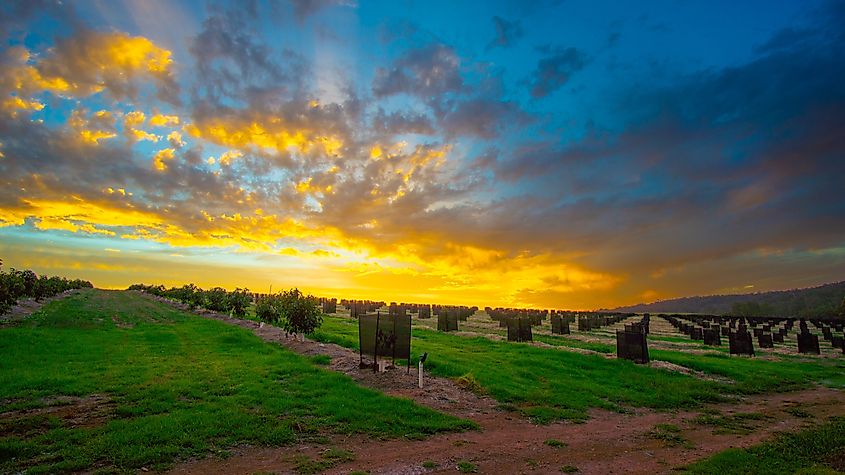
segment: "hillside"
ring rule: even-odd
[[[833,316],[842,312],[845,298],[845,281],[809,288],[747,294],[686,297],[630,306],[620,307],[613,310],[629,312],[668,312],[714,314],[731,314],[819,317]]]

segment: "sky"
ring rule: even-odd
[[[4,266],[89,280],[101,288],[123,288],[135,282],[248,288],[259,293],[296,286],[315,295],[409,302],[568,309],[606,308],[681,296],[752,292],[813,286],[845,278],[845,1],[392,1],[318,0],[252,1],[88,0],[72,1],[12,0],[0,4],[0,253]]]

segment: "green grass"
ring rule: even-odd
[[[802,418],[812,418],[815,416],[806,410],[800,407],[789,407],[783,411],[795,417]]]
[[[572,465],[565,465],[560,468],[560,472],[565,473],[575,473],[580,472],[578,468]]]
[[[836,466],[841,470],[845,461],[845,418],[838,417],[818,426],[792,434],[782,434],[773,441],[746,449],[730,449],[687,467],[687,473],[705,475],[709,474],[718,475],[744,474],[753,475],[772,475],[802,473],[839,473],[832,470]]]
[[[344,375],[324,370],[308,358],[299,356],[277,345],[265,343],[246,329],[186,314],[133,293],[90,290],[50,304],[18,326],[0,329],[0,412],[44,407],[52,397],[101,395],[109,403],[105,419],[94,424],[77,426],[55,418],[24,417],[5,422],[0,437],[0,472],[52,473],[85,470],[92,468],[128,470],[146,467],[157,471],[184,457],[200,457],[239,444],[278,446],[302,440],[320,440],[326,433],[361,434],[377,438],[420,437],[425,434],[476,428],[473,423],[417,406],[410,400],[387,397],[381,393],[361,387]]]
[[[688,346],[692,349],[701,350],[707,350],[723,352],[729,352],[729,348],[727,346],[727,337],[723,335],[721,338],[722,344],[721,346],[717,346],[705,345],[702,340],[693,340],[687,337],[655,335],[651,334],[647,336],[649,341],[657,341],[683,344]]]
[[[563,448],[567,446],[568,445],[564,442],[560,441],[556,439],[548,439],[544,441],[544,444],[555,448]]]
[[[527,345],[492,341],[482,337],[467,338],[423,329],[415,328],[413,332],[414,354],[429,352],[426,370],[433,374],[468,382],[474,390],[489,394],[508,407],[514,406],[537,422],[547,422],[560,419],[585,420],[587,408],[594,407],[621,410],[621,404],[669,408],[682,407],[702,401],[713,402],[721,400],[711,389],[712,383],[698,381],[689,377],[642,367],[623,361],[608,360],[602,357],[534,347]],[[325,317],[322,328],[312,336],[317,340],[357,349],[357,323],[353,320],[337,317]],[[549,337],[563,341],[561,337]]]
[[[312,459],[303,455],[295,457],[295,469],[299,474],[306,475],[311,475],[320,473],[334,467],[339,464],[346,462],[355,460],[355,455],[351,452],[338,449],[328,449],[322,453],[320,459]]]
[[[616,348],[615,344],[611,344],[598,342],[592,342],[582,341],[577,339],[564,337],[555,335],[549,335],[535,334],[533,337],[534,341],[540,342],[554,346],[570,347],[589,350],[604,354],[616,354]]]
[[[785,392],[808,388],[813,383],[818,383],[835,388],[845,388],[845,359],[816,360],[811,362],[787,359],[778,361],[772,361],[754,358],[732,357],[727,354],[693,354],[673,351],[654,350],[650,352],[652,359],[670,362],[709,374],[726,377],[737,382],[735,391],[740,394],[751,394],[769,392]]]
[[[324,315],[321,327],[308,336],[311,339],[325,343],[332,343],[359,351],[358,328],[357,320],[341,317],[334,317]]]
[[[478,469],[476,465],[470,462],[466,461],[458,461],[457,464],[457,470],[461,473],[477,473]]]
[[[697,408],[703,403],[726,401],[725,395],[750,394],[806,388],[817,382],[834,387],[845,387],[845,360],[822,361],[809,363],[798,361],[769,361],[716,354],[709,355],[689,354],[677,351],[651,351],[652,358],[674,363],[706,373],[730,378],[735,384],[703,380],[694,377],[624,361],[523,344],[493,341],[483,337],[464,337],[416,327],[413,331],[413,359],[424,352],[430,353],[425,370],[436,376],[446,377],[471,383],[473,390],[492,396],[505,408],[514,408],[538,422],[548,422],[561,419],[586,420],[588,409],[594,407],[622,411],[631,406],[664,410]],[[318,340],[358,350],[357,321],[347,318],[326,316],[322,328],[312,336]],[[599,343],[577,342],[580,346],[602,353],[615,352],[615,346]],[[542,340],[560,346],[574,345],[573,340],[563,337],[542,336]]]
[[[434,375],[468,379],[470,375],[486,393],[503,403],[516,405],[524,414],[538,422],[545,422],[561,419],[585,420],[589,407],[599,407],[618,411],[629,405],[669,409],[694,406],[703,401],[712,402],[721,400],[713,382],[702,381],[686,376],[639,366],[627,361],[610,360],[603,357],[535,347],[531,345],[492,341],[482,337],[467,338],[424,330],[414,330],[414,353],[428,352],[427,369]]]
[[[657,424],[652,430],[647,433],[648,438],[649,437],[663,442],[664,445],[671,447],[676,447],[693,448],[693,445],[685,438],[681,434],[681,430],[674,424],[663,423],[661,424]]]
[[[754,431],[767,416],[757,413],[737,413],[729,415],[709,414],[703,414],[693,419],[693,423],[714,427],[713,434],[730,434],[745,435]]]

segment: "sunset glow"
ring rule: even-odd
[[[125,0],[112,2],[4,2],[0,9],[0,254],[4,266],[90,280],[98,288],[124,288],[136,282],[249,288],[259,292],[296,286],[316,295],[411,302],[574,309],[610,307],[681,296],[805,287],[845,279],[845,9],[840,2],[734,2],[712,10],[708,2],[682,4],[603,2],[359,2],[343,0],[217,3]]]

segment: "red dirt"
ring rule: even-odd
[[[380,441],[357,437],[334,437],[329,445],[355,453],[356,460],[332,468],[325,473],[347,473],[356,470],[387,474],[454,473],[458,461],[468,461],[476,465],[480,473],[559,473],[560,467],[571,464],[585,474],[641,474],[664,473],[729,448],[751,446],[769,438],[777,432],[796,430],[814,421],[789,415],[783,410],[798,403],[818,421],[832,415],[845,415],[845,398],[841,392],[829,389],[816,389],[794,393],[749,399],[738,405],[714,407],[725,412],[756,412],[772,417],[757,423],[761,426],[749,435],[716,435],[710,427],[691,422],[698,412],[661,413],[642,411],[626,415],[597,410],[590,410],[590,419],[584,424],[558,423],[544,426],[532,424],[518,416],[496,411],[478,414],[470,418],[482,426],[480,431],[440,435],[421,441],[396,440]],[[294,457],[304,455],[316,459],[325,445],[303,444],[298,446],[275,448],[241,448],[234,450],[232,456],[224,460],[212,458],[188,462],[175,468],[171,474],[225,474],[265,472],[289,473],[294,470]],[[647,435],[656,424],[674,424],[682,429],[680,435],[690,442],[693,448],[671,447]],[[557,448],[544,444],[549,438],[565,442],[567,447]],[[437,463],[437,469],[427,471],[421,465],[428,460]]]
[[[115,405],[107,396],[95,394],[81,398],[79,397],[63,396],[47,398],[40,401],[46,406],[31,409],[11,411],[0,413],[0,427],[16,427],[28,419],[40,416],[57,418],[62,420],[63,427],[83,427],[87,428],[99,426],[106,423],[112,416]],[[25,424],[20,428],[29,429]]]
[[[290,473],[295,471],[297,457],[319,458],[322,451],[329,447],[350,451],[357,458],[328,469],[325,473],[348,473],[355,470],[386,474],[455,473],[458,461],[467,461],[477,466],[479,473],[560,473],[561,466],[572,465],[583,474],[607,474],[622,473],[641,474],[664,473],[729,448],[750,446],[770,438],[778,432],[794,431],[832,416],[845,416],[845,392],[821,387],[798,392],[750,397],[731,404],[711,405],[707,408],[726,414],[742,412],[763,414],[764,419],[751,422],[757,427],[748,435],[714,434],[713,428],[693,422],[699,411],[669,413],[638,409],[626,415],[596,409],[589,412],[590,419],[582,424],[563,422],[546,425],[537,425],[514,413],[497,410],[495,401],[464,390],[449,379],[427,377],[424,391],[417,388],[415,367],[408,375],[403,367],[379,374],[358,367],[358,354],[336,345],[286,338],[281,329],[203,311],[203,316],[251,329],[263,339],[281,344],[299,353],[308,355],[325,354],[332,357],[331,369],[348,374],[361,384],[381,390],[390,395],[409,398],[422,405],[474,421],[481,427],[480,431],[437,435],[424,440],[376,440],[359,436],[329,436],[328,444],[304,443],[293,446],[273,448],[240,447],[230,450],[231,456],[223,460],[212,457],[183,463],[171,470],[172,474],[227,474],[265,472]],[[690,448],[670,445],[648,435],[659,424],[675,424]],[[785,410],[798,407],[814,417],[796,417]],[[558,449],[544,443],[552,438],[567,445]],[[437,463],[436,469],[426,469],[421,465],[428,461]]]

